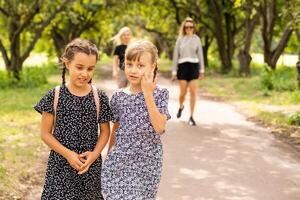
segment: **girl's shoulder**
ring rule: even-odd
[[[169,94],[169,92],[167,88],[159,87],[161,86],[156,86],[155,90],[154,91],[154,95],[157,96],[162,96],[163,95],[164,96]]]
[[[112,97],[112,98],[116,98],[119,97],[119,96],[124,94],[125,93],[126,95],[126,91],[125,90],[124,92],[125,88],[119,88],[121,89],[117,89],[117,90],[113,92]]]

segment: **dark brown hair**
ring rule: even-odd
[[[76,53],[84,53],[88,55],[94,55],[96,56],[96,60],[98,60],[99,54],[97,46],[91,42],[90,41],[78,38],[76,38],[66,45],[65,49],[60,59],[61,60],[62,70],[62,82],[63,86],[65,83],[65,79],[66,67],[65,62],[67,61],[71,61],[73,60]]]

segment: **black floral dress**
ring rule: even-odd
[[[163,150],[160,135],[155,132],[150,120],[145,101],[144,96],[142,92],[135,94],[128,94],[123,91],[120,91],[113,94],[111,101],[111,107],[114,117],[113,121],[118,121],[121,125],[116,131],[116,143],[108,155],[104,163],[102,171],[102,192],[106,200],[154,200],[157,192],[160,180],[162,168]],[[169,96],[168,91],[157,87],[154,92],[154,97],[155,103],[160,113],[165,114],[169,120],[170,116],[168,110],[168,100]]]
[[[107,95],[103,92],[98,90],[100,105],[99,119],[97,123],[96,111],[96,108],[92,90],[88,95],[80,97],[72,94],[70,92],[66,86],[62,86],[60,90],[57,109],[56,122],[54,133],[55,138],[63,145],[69,149],[79,154],[84,152],[93,150],[98,140],[97,124],[111,121],[112,115],[109,105],[109,101]],[[102,160],[101,156],[93,163],[87,173],[79,175],[75,169],[73,169],[65,158],[52,150],[50,152],[46,173],[45,183],[41,199],[48,200],[98,200],[103,199],[101,192],[101,174]],[[46,112],[54,114],[53,104],[54,98],[54,89],[51,89],[34,107],[39,113]]]

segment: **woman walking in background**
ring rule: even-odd
[[[189,88],[190,96],[190,113],[189,124],[195,127],[196,123],[193,116],[196,100],[198,79],[204,79],[204,64],[202,47],[200,39],[195,33],[196,23],[190,18],[186,18],[182,23],[180,29],[179,34],[174,51],[173,57],[172,80],[178,79],[180,89],[179,102],[179,109],[177,114],[177,118],[180,118],[184,107],[184,103],[187,91]]]
[[[126,27],[122,27],[124,28],[121,28],[117,35],[116,34],[113,38],[114,43],[117,44],[117,45],[114,52],[113,65],[113,75],[112,73],[113,78],[117,80],[118,86],[118,88],[123,88],[127,86],[128,82],[128,81],[125,75],[124,68],[124,61],[125,51],[129,42],[130,42],[131,36],[131,32],[130,28]]]

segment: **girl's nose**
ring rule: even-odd
[[[83,76],[87,76],[88,74],[87,70],[83,70],[81,74]]]

